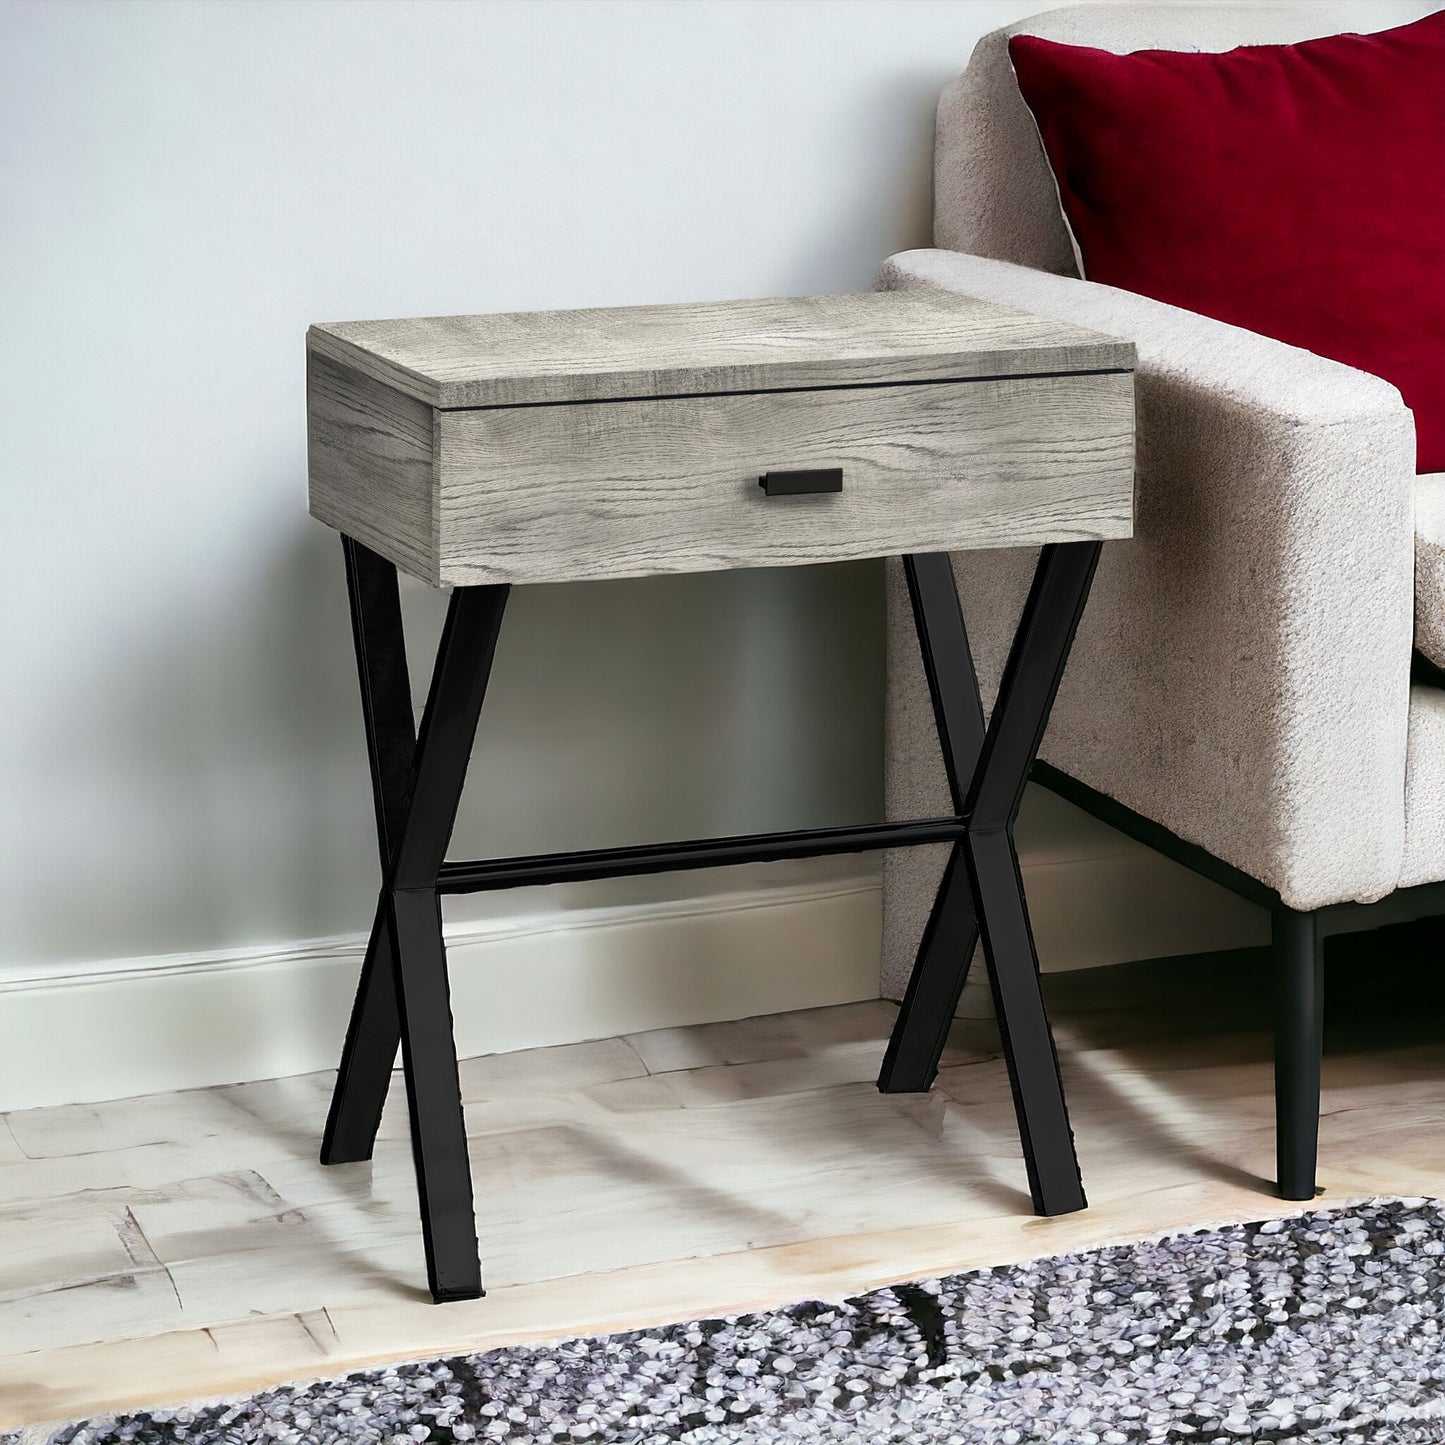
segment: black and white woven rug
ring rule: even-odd
[[[1441,1445],[1445,1437],[1445,1205],[1393,1199],[1289,1220],[1206,1231],[889,1288],[838,1303],[807,1303],[772,1312],[357,1373],[338,1382],[278,1388],[236,1402],[149,1412],[0,1437],[0,1445],[172,1445],[482,1442],[542,1445],[833,1441],[873,1445],[1172,1445],[1176,1442],[1306,1442],[1310,1445]]]

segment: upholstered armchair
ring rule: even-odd
[[[985,37],[941,100],[936,127],[934,249],[905,252],[887,261],[883,286],[946,288],[1130,339],[1137,347],[1138,488],[1135,538],[1106,545],[1035,779],[1271,911],[1276,982],[1276,1087],[1279,1188],[1287,1199],[1314,1196],[1323,1000],[1322,947],[1326,936],[1445,910],[1445,692],[1412,674],[1412,648],[1445,664],[1445,474],[1416,477],[1413,420],[1395,387],[1376,377],[1262,336],[1123,291],[1079,280],[1053,179],[1011,69],[1006,40],[1016,32],[1123,53],[1143,49],[1223,51],[1239,45],[1291,42],[1359,27],[1360,8],[1325,4],[1196,6],[1087,5],[1049,12]],[[890,814],[917,817],[950,809],[901,574],[891,580],[887,790]],[[985,697],[996,687],[1034,559],[1003,552],[956,557],[954,570]],[[914,852],[885,861],[885,991],[902,997],[943,860]],[[1439,6],[1381,6],[1378,27],[1400,24]]]

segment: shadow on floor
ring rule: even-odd
[[[1165,1038],[1209,1048],[1230,1039],[1227,1055],[1243,1063],[1248,1057],[1272,1058],[1271,977],[1268,950],[1248,949],[1216,954],[1148,960],[1045,977],[1045,989],[1051,1017],[1082,1048],[1143,1049],[1154,1055]],[[1427,920],[1369,932],[1331,938],[1325,946],[1326,1056],[1445,1046],[1445,920]]]

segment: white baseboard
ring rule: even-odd
[[[697,897],[655,896],[614,904],[448,922],[449,963],[459,1052],[467,1056],[877,997],[881,903],[878,873],[870,860],[833,860],[732,871],[733,889]],[[336,1064],[366,940],[357,935],[224,952],[131,959],[0,974],[0,1110],[101,1100],[328,1069]]]
[[[685,875],[671,875],[616,903],[595,888],[581,902],[532,904],[529,912],[449,919],[447,930],[458,1050],[468,1056],[875,998],[879,991],[881,888],[874,859],[829,859],[713,873],[709,893],[685,897]],[[230,951],[133,959],[0,973],[0,1110],[115,1098],[329,1069],[337,1060],[366,940],[350,936]],[[1201,953],[1268,942],[1268,922],[1263,912],[1058,802],[1040,801],[1020,858],[1042,965],[1049,972],[1173,954]]]
[[[1049,791],[1036,786],[1029,788],[1017,829],[1020,859],[1041,966],[1045,972],[1058,972],[1151,958],[1212,953],[1269,943],[1270,922],[1266,911],[1110,827]]]
[[[1208,954],[1269,944],[1270,926],[1267,912],[1137,844],[1128,851],[1092,858],[1021,863],[1041,969],[1048,974],[1145,959]]]

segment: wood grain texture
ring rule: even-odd
[[[1132,528],[1133,390],[1129,373],[752,394],[583,405],[446,412],[439,414],[440,578],[445,583],[542,582],[825,562],[908,552],[1031,545],[1052,541],[1126,537]],[[756,483],[763,470],[841,466],[844,490],[837,494],[767,498]]]
[[[308,452],[310,514],[381,553],[409,573],[436,586],[438,513],[434,464],[434,409],[361,373],[340,365],[313,350],[308,353]]]
[[[312,326],[307,338],[310,348],[428,404],[446,408],[565,402],[1133,367],[1133,345],[1072,325],[943,291],[906,291],[656,306],[347,322]]]
[[[876,1002],[465,1061],[462,1074],[489,1296],[438,1310],[423,1294],[403,1097],[393,1091],[373,1164],[323,1169],[313,1155],[331,1080],[327,1074],[97,1105],[23,1111],[0,1125],[0,1294],[0,1428],[130,1405],[227,1395],[283,1380],[342,1374],[361,1365],[845,1296],[873,1286],[1188,1228],[1302,1212],[1273,1197],[1272,1079],[1262,955],[1248,952],[1052,975],[1046,982],[1092,1208],[1049,1220],[1030,1214],[1005,1068],[987,1020],[959,1019],[936,1089],[928,1096],[881,1096],[873,1085],[895,1008]],[[1439,1127],[1445,991],[1435,939],[1423,928],[1412,946],[1400,936],[1338,940],[1321,1135],[1322,1205],[1375,1195],[1441,1195],[1445,1182]]]

